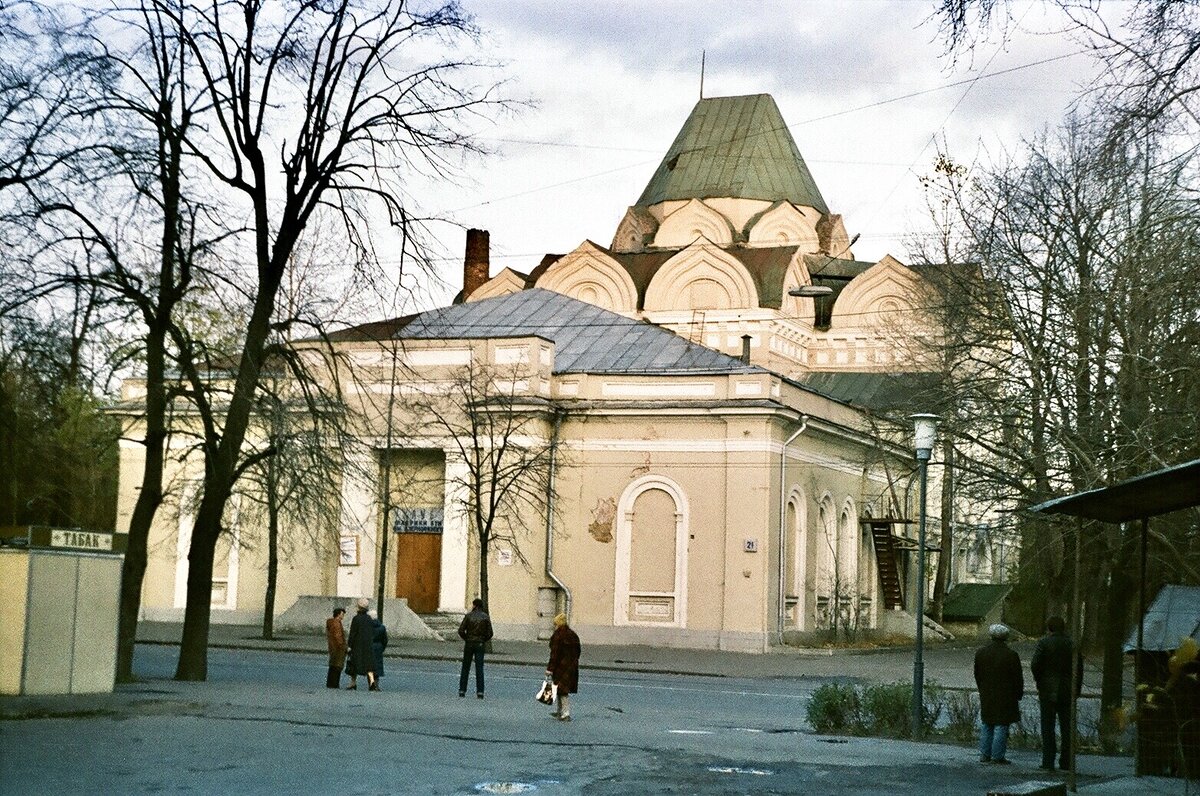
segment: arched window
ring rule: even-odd
[[[632,624],[686,626],[687,542],[688,538],[687,505],[683,491],[676,483],[662,476],[647,475],[631,483],[623,493],[618,505],[614,615],[614,625]]]

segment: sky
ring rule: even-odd
[[[505,267],[528,273],[546,253],[567,253],[588,239],[607,247],[627,207],[636,200],[699,97],[701,53],[705,52],[704,97],[771,93],[832,212],[842,214],[849,235],[860,234],[852,254],[872,262],[888,254],[906,262],[905,238],[921,227],[925,204],[918,177],[930,173],[939,146],[961,163],[994,160],[1045,128],[1057,125],[1097,71],[1077,40],[1061,33],[1063,22],[1040,2],[1014,1],[1008,39],[987,41],[956,63],[945,56],[930,0],[691,0],[591,0],[462,0],[483,33],[479,56],[498,61],[508,96],[530,103],[477,129],[490,154],[470,164],[464,180],[425,185],[416,196],[424,212],[447,220],[431,224],[444,283],[421,292],[412,310],[448,303],[461,285],[465,227],[489,229],[493,275]]]

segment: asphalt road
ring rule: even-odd
[[[172,682],[176,647],[139,646],[136,669],[146,681],[121,689],[119,707],[92,715],[0,722],[0,793],[441,794],[497,793],[576,794],[984,794],[993,786],[1033,778],[1037,761],[1033,753],[1013,752],[1016,766],[979,766],[968,748],[867,739],[822,738],[809,733],[803,716],[808,697],[823,680],[692,677],[614,672],[583,672],[571,723],[556,722],[534,698],[541,671],[495,664],[487,669],[487,699],[457,698],[457,666],[437,661],[388,660],[383,693],[324,689],[324,656],[241,650],[212,650],[207,684]]]

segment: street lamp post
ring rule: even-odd
[[[925,581],[926,516],[927,470],[936,436],[938,416],[931,414],[915,414],[910,417],[914,424],[914,447],[920,473],[920,496],[916,590],[916,630],[912,698],[912,737],[917,738],[923,733],[923,695],[924,673],[923,656]]]

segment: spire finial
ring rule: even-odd
[[[702,49],[701,71],[700,76],[700,99],[704,99],[704,83],[705,61],[705,51]]]

